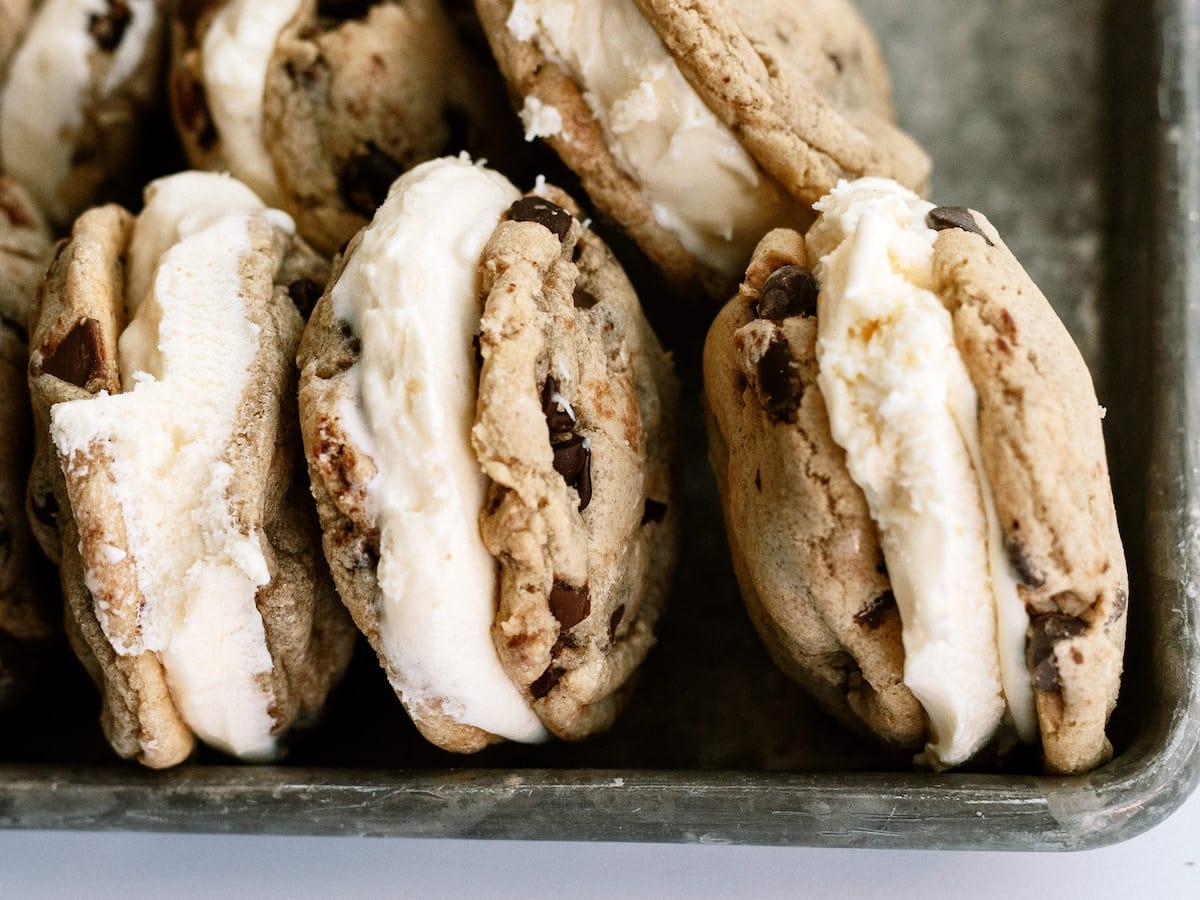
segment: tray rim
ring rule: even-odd
[[[154,773],[127,766],[0,765],[0,828],[171,831],[219,833],[345,834],[502,839],[620,840],[844,847],[1038,850],[1084,850],[1120,843],[1151,829],[1178,809],[1200,782],[1200,449],[1200,345],[1179,335],[1200,338],[1200,240],[1200,225],[1188,216],[1200,206],[1200,66],[1200,36],[1183,27],[1195,5],[1185,0],[1158,0],[1152,13],[1160,40],[1158,164],[1153,244],[1160,305],[1152,342],[1157,392],[1147,496],[1163,498],[1148,524],[1149,575],[1166,624],[1179,628],[1187,652],[1177,677],[1184,698],[1158,741],[1145,736],[1119,758],[1091,775],[1074,778],[1005,775],[607,770],[390,770],[217,766]],[[824,822],[825,816],[858,821],[860,828]],[[264,795],[276,802],[255,805]]]

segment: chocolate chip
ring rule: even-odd
[[[789,265],[776,270],[763,285],[755,309],[756,317],[777,321],[796,316],[814,317],[817,313],[818,284],[810,271],[798,265]]]
[[[107,0],[108,11],[103,14],[89,14],[88,31],[99,47],[106,52],[110,53],[116,50],[120,44],[132,17],[132,13],[127,3],[122,0]]]
[[[1054,648],[1059,641],[1072,638],[1084,632],[1087,625],[1080,619],[1059,614],[1048,614],[1034,617],[1031,623],[1031,635],[1026,648],[1026,658],[1035,689],[1041,692],[1056,692],[1061,686],[1059,675],[1054,656]]]
[[[12,552],[12,547],[13,541],[12,534],[6,523],[2,514],[0,514],[0,570],[7,566]]]
[[[588,586],[575,587],[555,581],[549,596],[549,606],[552,613],[564,629],[571,629],[587,618],[590,613],[590,592]]]
[[[854,616],[855,622],[861,626],[873,630],[881,626],[891,610],[896,607],[896,600],[894,594],[890,589],[875,598],[863,609]]]
[[[580,511],[585,510],[590,503],[592,491],[591,476],[591,457],[590,442],[583,436],[575,435],[568,439],[553,445],[554,458],[553,463],[555,469],[564,479],[568,485],[575,488],[580,496]]]
[[[291,283],[288,288],[289,295],[297,309],[307,321],[323,293],[321,286],[311,279],[304,278]]]
[[[563,674],[563,670],[553,666],[551,666],[536,680],[530,685],[530,692],[535,699],[541,699],[547,696],[560,680]]]
[[[374,4],[374,0],[319,0],[317,7],[318,16],[324,19],[329,19],[340,21],[363,19],[369,14],[371,8]]]
[[[516,222],[532,222],[543,226],[557,236],[560,241],[565,240],[575,219],[567,210],[543,198],[528,195],[514,203],[507,212],[507,219]]]
[[[480,334],[476,334],[472,336],[471,344],[476,367],[476,372],[481,372],[484,365],[484,358],[482,348],[482,339]]]
[[[51,528],[56,528],[59,506],[56,497],[52,492],[40,495],[33,495],[32,500],[32,513],[39,523]]]
[[[625,615],[625,607],[623,603],[615,609],[610,618],[609,625],[609,634],[610,642],[615,640],[618,629]]]
[[[583,310],[589,310],[595,307],[600,301],[592,293],[581,287],[576,287],[573,294],[573,304],[575,308]]]
[[[557,380],[551,376],[546,381],[543,387],[541,397],[543,410],[551,435],[557,436],[569,434],[575,429],[577,421],[572,409],[560,392],[560,386]]]
[[[660,522],[664,520],[668,511],[668,505],[664,503],[648,498],[645,502],[642,520],[642,525]]]
[[[1024,546],[1017,537],[1009,535],[1005,540],[1006,551],[1011,565],[1024,585],[1034,588],[1041,588],[1045,583],[1045,577],[1030,558]]]
[[[43,349],[42,372],[53,376],[81,388],[86,388],[91,381],[101,379],[103,374],[100,370],[103,365],[100,324],[94,319],[81,319],[59,343],[49,350]]]
[[[404,172],[404,167],[395,159],[370,141],[364,152],[352,158],[342,170],[340,185],[341,196],[348,207],[369,218],[385,200],[392,185]]]
[[[789,345],[786,340],[776,339],[768,347],[758,364],[758,379],[763,406],[770,419],[777,422],[794,422],[803,396],[803,386],[791,356]]]
[[[970,210],[963,207],[938,207],[927,213],[926,222],[929,228],[938,231],[953,229],[961,230],[981,236],[990,246],[994,246],[992,242],[980,228]]]

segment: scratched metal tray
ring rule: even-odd
[[[935,197],[985,209],[1057,305],[1092,366],[1107,413],[1106,428],[1132,582],[1127,673],[1122,701],[1112,725],[1116,759],[1088,777],[1042,778],[1030,760],[1023,771],[927,775],[865,746],[823,717],[768,662],[745,616],[729,569],[696,409],[691,409],[685,438],[688,529],[673,604],[632,706],[610,735],[580,746],[498,747],[469,760],[444,755],[422,742],[404,717],[372,660],[360,653],[322,728],[297,740],[286,766],[235,768],[209,756],[177,771],[158,775],[114,762],[97,732],[94,695],[74,666],[46,684],[18,717],[0,726],[0,826],[22,827],[706,842],[837,846],[1044,849],[1093,847],[1132,837],[1172,813],[1196,783],[1198,734],[1197,521],[1200,517],[1200,40],[1195,2],[1110,0],[862,0],[893,62],[900,115],[935,156]],[[658,309],[656,319],[677,350],[691,402],[696,398],[699,330]]]

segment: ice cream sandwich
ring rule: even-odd
[[[185,760],[196,739],[243,760],[268,760],[280,755],[289,728],[314,720],[349,659],[354,636],[320,556],[318,527],[303,477],[297,424],[295,354],[304,323],[295,299],[319,295],[328,266],[298,239],[290,217],[266,206],[247,186],[226,176],[192,171],[156,181],[147,188],[144,209],[136,218],[118,206],[97,207],[80,217],[49,270],[31,340],[29,377],[41,442],[29,492],[40,539],[60,564],[69,638],[103,693],[102,727],[116,752],[156,768]]]
[[[23,183],[46,216],[56,225],[69,225],[74,216],[141,164],[135,153],[147,119],[159,102],[166,0],[19,0],[0,4],[0,171]]]
[[[721,489],[733,557],[747,606],[775,658],[834,712],[899,747],[924,748],[924,760],[940,768],[961,765],[1011,736],[1041,748],[1047,770],[1058,773],[1088,772],[1112,754],[1104,730],[1119,690],[1129,589],[1109,480],[1099,404],[1086,365],[1066,329],[985,216],[963,208],[936,207],[889,179],[864,179],[840,184],[816,205],[820,217],[804,239],[790,231],[774,231],[761,242],[741,289],[712,327],[705,351],[705,383],[711,415],[711,455]]]
[[[628,697],[635,671],[649,649],[673,565],[676,513],[670,475],[676,390],[671,364],[642,315],[635,292],[606,245],[581,222],[569,197],[549,187],[524,197],[506,178],[463,157],[423,163],[397,181],[371,223],[349,244],[309,325],[300,351],[302,429],[329,561],[342,597],[375,650],[396,692],[425,738],[448,750],[471,753],[499,740],[580,739],[608,727]]]
[[[922,150],[893,124],[889,77],[876,41],[848,0],[701,0],[684,4],[655,0],[475,0],[480,18],[530,139],[544,138],[579,178],[597,209],[620,224],[683,293],[695,296],[697,287],[723,299],[745,267],[758,240],[773,227],[805,228],[812,221],[811,204],[842,179],[871,174],[891,177],[919,190],[928,176],[929,162]]]

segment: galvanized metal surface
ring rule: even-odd
[[[51,685],[8,730],[0,756],[0,826],[23,827],[670,841],[872,847],[1056,849],[1098,846],[1135,835],[1170,814],[1195,786],[1200,735],[1197,533],[1200,474],[1200,368],[1200,0],[1163,0],[1158,5],[1112,0],[909,0],[862,0],[894,64],[899,114],[936,157],[935,196],[943,203],[966,203],[987,211],[1059,309],[1092,364],[1108,415],[1109,450],[1133,585],[1126,685],[1113,727],[1116,760],[1088,777],[1063,780],[1022,773],[924,775],[863,745],[822,718],[769,664],[744,618],[728,568],[697,416],[687,422],[689,529],[673,607],[632,707],[611,735],[578,747],[500,748],[466,761],[430,750],[406,723],[368,658],[359,660],[324,726],[298,742],[287,766],[252,768],[199,763],[161,775],[114,764],[97,736],[93,701],[77,675]],[[676,347],[693,396],[698,389],[694,333]]]

